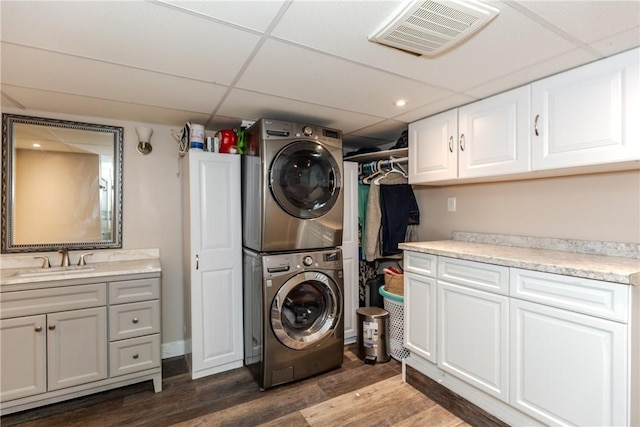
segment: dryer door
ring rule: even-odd
[[[333,280],[321,272],[304,272],[296,275],[285,282],[279,290],[272,303],[270,316],[272,329],[281,343],[290,348],[300,350],[314,347],[332,334],[342,314],[342,298],[339,288]]]
[[[336,161],[324,146],[318,143],[310,141],[296,141],[283,148],[275,157],[271,165],[269,173],[270,177],[269,184],[273,195],[278,204],[288,213],[295,217],[303,219],[314,219],[322,216],[332,209],[338,198],[341,187],[340,170]]]

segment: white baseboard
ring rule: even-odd
[[[163,343],[161,346],[162,355],[162,359],[164,359],[179,356],[186,354],[186,342],[183,340],[179,341],[176,341],[168,343]]]

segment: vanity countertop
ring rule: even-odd
[[[404,243],[399,244],[399,248],[405,250],[505,266],[605,281],[630,285],[640,285],[640,259],[636,258],[598,255],[594,254],[526,247],[519,247],[469,241],[446,240],[435,241]]]
[[[131,275],[148,274],[161,275],[161,266],[158,249],[145,249],[143,250],[124,250],[97,252],[94,259],[88,261],[85,267],[72,266],[66,271],[54,265],[55,260],[51,259],[52,269],[44,269],[40,268],[41,259],[37,265],[33,265],[34,255],[24,255],[3,257],[0,279],[0,292],[18,290],[28,284],[34,285],[48,283],[57,284],[74,283],[79,280],[96,279]]]

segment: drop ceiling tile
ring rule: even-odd
[[[82,58],[2,43],[2,80],[4,84],[56,92],[65,92],[70,94],[138,104],[144,104],[159,107],[203,113],[210,113],[226,91],[226,87],[208,83],[90,60]]]
[[[49,112],[82,116],[97,117],[116,120],[127,120],[153,124],[161,124],[173,126],[181,126],[188,121],[199,123],[205,123],[209,115],[186,111],[101,99],[40,90],[3,85],[3,92],[15,99],[19,99],[23,106],[30,111],[41,111],[45,117]],[[11,104],[6,104],[3,97],[2,106],[3,110],[7,108],[16,108]]]
[[[624,31],[637,27],[640,20],[640,2],[636,0],[628,1],[587,1],[583,0],[577,1],[537,1],[518,1],[517,5],[526,8],[536,15],[574,37],[582,42],[589,43],[607,38]]]
[[[293,2],[272,34],[278,37],[380,69],[386,70],[456,92],[476,86],[501,75],[505,75],[575,48],[573,44],[501,2],[485,1],[491,5],[498,7],[501,11],[497,18],[465,42],[452,50],[435,58],[418,57],[384,46],[364,41],[381,26],[399,3],[393,2]]]
[[[161,0],[157,3],[165,3],[173,6],[191,11],[222,21],[228,22],[243,27],[263,32],[267,29],[285,2],[273,0],[265,1],[250,1],[246,0],[240,1],[185,1]]]
[[[407,129],[408,123],[396,120],[385,120],[355,131],[351,132],[350,135],[375,139],[385,143],[391,143],[395,144],[401,135],[402,131]]]
[[[337,129],[345,133],[379,122],[382,118],[307,103],[295,100],[238,89],[233,89],[215,114],[230,117],[237,117],[241,119],[257,120],[261,118],[268,118],[301,122],[306,122]]]
[[[585,64],[593,61],[597,59],[580,49],[576,49],[569,52],[536,64],[532,65],[473,88],[466,91],[467,95],[475,97],[479,99],[513,88],[527,84],[540,79],[566,70],[572,68],[578,64]]]
[[[617,34],[611,37],[596,42],[591,44],[593,48],[604,55],[605,57],[631,49],[640,46],[640,25],[634,28]]]
[[[380,71],[337,58],[276,41],[267,41],[256,56],[236,85],[239,88],[305,101],[325,106],[387,118],[398,114],[394,102],[400,97],[418,105],[449,96],[449,92],[397,75]]]
[[[409,111],[403,114],[396,116],[395,119],[404,121],[410,123],[433,115],[450,109],[464,105],[477,100],[477,98],[470,96],[459,94],[457,94],[443,99]]]
[[[149,2],[129,1],[91,1],[69,2],[56,1],[32,2],[4,2],[0,3],[2,15],[1,40],[11,42],[149,70],[229,85],[261,38],[257,35],[220,24],[211,20],[159,6]]]

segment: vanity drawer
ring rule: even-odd
[[[160,278],[146,278],[148,279],[143,279],[123,281],[109,283],[109,304],[118,304],[157,299],[160,297]]]
[[[438,280],[504,295],[508,295],[509,291],[509,267],[445,257],[439,257],[437,273]]]
[[[436,275],[437,256],[428,254],[404,250],[404,270],[410,272],[430,277],[435,277]]]
[[[630,286],[626,285],[589,279],[521,269],[511,268],[510,291],[512,297],[539,303],[555,307],[625,323],[628,323],[628,309]]]
[[[106,305],[106,283],[59,287],[43,289],[9,292],[3,292],[0,301],[0,318],[7,318],[38,314],[43,314],[71,310],[102,306]]]
[[[160,344],[160,334],[152,335],[124,340],[110,343],[110,377],[117,376],[159,367],[161,363]]]
[[[158,300],[111,306],[109,308],[109,321],[110,341],[113,341],[153,334],[160,332],[160,304]]]

